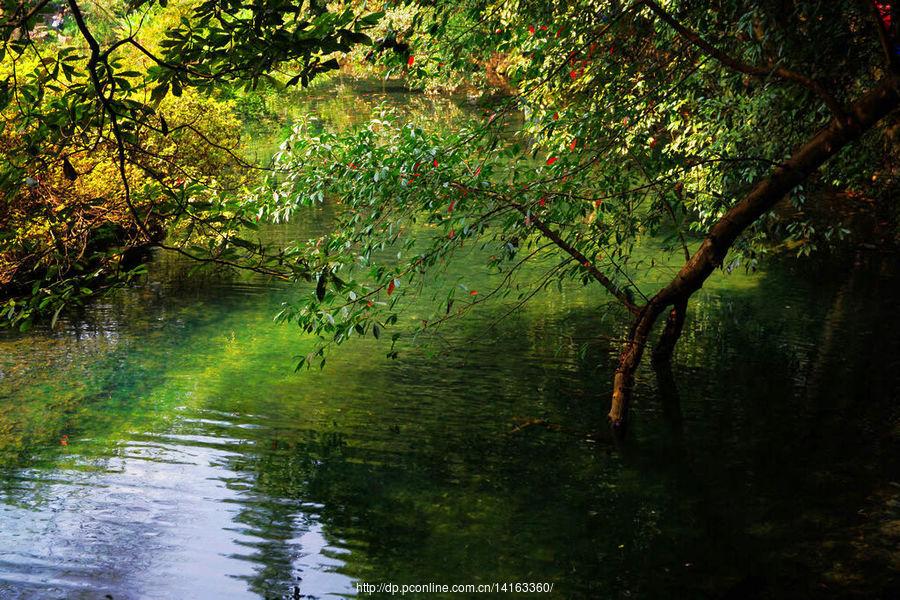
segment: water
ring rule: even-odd
[[[900,301],[896,257],[867,253],[823,264],[771,264],[762,273],[716,276],[696,299],[673,368],[676,390],[646,364],[639,374],[632,428],[620,445],[603,433],[613,362],[626,322],[595,288],[547,291],[523,310],[496,322],[509,308],[499,303],[445,328],[442,337],[423,345],[403,344],[399,360],[387,360],[388,340],[357,340],[330,357],[326,369],[293,373],[294,357],[307,353],[312,343],[292,327],[272,323],[280,303],[298,291],[252,278],[186,277],[184,264],[169,255],[155,258],[147,286],[126,290],[61,321],[57,330],[3,335],[0,350],[0,598],[242,598],[341,597],[355,595],[357,582],[402,584],[548,582],[554,598],[840,597],[896,594],[900,514],[898,396],[900,389]],[[328,207],[306,213],[297,227],[302,235],[328,228]],[[488,285],[490,279],[473,260],[459,270],[474,285]],[[334,101],[375,103],[383,97],[375,93]]]

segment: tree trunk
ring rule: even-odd
[[[619,363],[615,373],[614,380],[612,403],[609,415],[609,420],[614,429],[622,429],[625,424],[634,383],[634,375],[641,360],[647,339],[660,313],[666,307],[655,302],[655,297],[644,308],[638,316],[632,328],[628,339],[619,357]]]
[[[675,347],[681,335],[685,321],[687,306],[687,299],[675,302],[668,315],[664,329],[653,351],[652,358],[655,363],[669,363],[673,355]]]
[[[691,295],[700,288],[713,271],[721,265],[729,249],[742,232],[764,214],[795,187],[804,181],[828,160],[858,138],[900,105],[900,76],[888,75],[852,105],[845,118],[832,120],[806,143],[794,152],[790,158],[753,186],[751,190],[714,224],[699,248],[668,285],[655,294],[637,316],[619,357],[619,362],[615,373],[611,409],[609,415],[610,424],[616,429],[624,427],[633,388],[635,372],[640,363],[647,340],[659,315],[669,306],[687,302]]]

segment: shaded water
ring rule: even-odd
[[[848,592],[886,596],[897,589],[891,561],[891,523],[900,523],[897,462],[900,341],[898,274],[894,257],[861,254],[827,270],[816,264],[770,265],[763,273],[715,277],[696,300],[674,366],[675,390],[647,366],[640,372],[630,438],[618,448],[602,434],[614,357],[624,322],[593,288],[544,292],[523,310],[495,323],[508,309],[499,303],[444,329],[444,338],[419,349],[403,346],[399,360],[384,359],[389,341],[357,340],[330,357],[325,370],[293,373],[294,358],[312,345],[295,328],[271,322],[282,301],[297,292],[255,279],[186,278],[183,263],[163,255],[153,262],[149,284],[100,301],[50,331],[0,337],[0,598],[234,598],[355,595],[357,582],[442,583],[549,582],[557,598],[836,597]],[[328,228],[328,207],[302,216],[302,234]],[[475,262],[461,271],[478,286],[488,281]],[[516,427],[536,418],[555,426]]]

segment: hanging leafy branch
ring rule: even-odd
[[[831,3],[826,14],[819,3],[796,3],[786,16],[781,3],[720,2],[713,9],[684,2],[631,2],[580,2],[551,5],[523,2],[438,3],[419,8],[403,30],[387,29],[404,52],[384,52],[375,57],[393,72],[403,71],[414,83],[461,78],[478,87],[490,78],[468,77],[473,70],[499,71],[513,91],[483,122],[455,132],[427,132],[379,117],[355,134],[335,136],[302,126],[285,148],[287,178],[279,181],[267,210],[286,219],[297,205],[335,197],[346,207],[333,234],[314,250],[327,273],[351,273],[355,300],[320,294],[283,314],[331,344],[349,338],[355,318],[369,319],[379,306],[355,314],[351,307],[402,288],[397,283],[443,269],[462,244],[479,244],[491,258],[488,267],[509,267],[520,251],[549,246],[566,259],[553,275],[599,285],[634,318],[619,359],[611,421],[622,425],[635,372],[658,316],[673,306],[657,354],[664,361],[674,348],[691,294],[719,267],[754,266],[761,256],[785,246],[805,254],[848,233],[840,218],[815,224],[803,209],[823,190],[853,189],[887,198],[897,185],[890,165],[897,153],[882,125],[896,113],[896,74],[880,54],[894,43],[882,18],[874,36],[869,5],[856,2]],[[855,153],[837,162],[827,160],[852,143]],[[393,318],[402,300],[381,298]],[[511,123],[512,114],[524,114],[524,123]],[[401,20],[388,10],[386,22]]]

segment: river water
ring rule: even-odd
[[[772,263],[760,272],[715,276],[695,300],[670,378],[642,367],[628,439],[617,444],[603,432],[614,358],[626,321],[595,288],[545,291],[517,313],[501,302],[445,327],[441,337],[424,344],[401,343],[398,360],[386,359],[389,340],[356,340],[329,357],[326,369],[294,372],[295,356],[306,354],[313,343],[293,327],[272,322],[281,302],[303,292],[249,277],[188,276],[187,265],[164,253],[154,258],[147,283],[102,299],[48,329],[0,336],[0,598],[330,598],[356,595],[358,583],[428,584],[552,582],[554,598],[834,597],[896,593],[900,520],[898,397],[900,393],[900,285],[895,257],[866,252],[828,262]],[[385,99],[430,114],[462,109],[457,104],[371,89],[339,92],[322,90],[316,110],[337,124]],[[328,229],[330,207],[303,212],[294,224],[271,235],[305,235]],[[477,261],[459,267],[472,286],[491,283]]]

